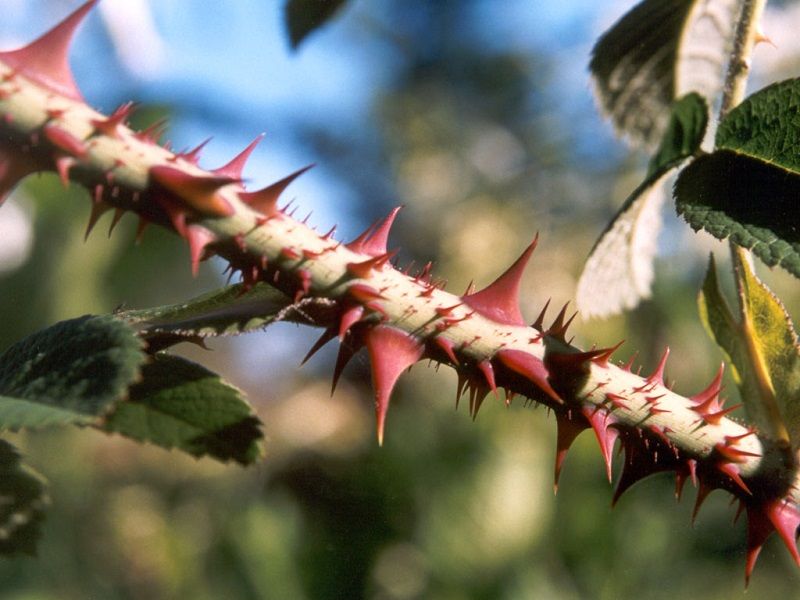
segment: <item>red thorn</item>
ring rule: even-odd
[[[691,481],[696,488],[698,486],[697,467],[697,460],[690,458],[686,460],[686,467],[689,473]]]
[[[186,229],[186,237],[189,244],[190,251],[192,275],[197,276],[200,261],[202,257],[204,249],[211,243],[217,240],[215,235],[206,228],[199,225],[189,225]]]
[[[739,463],[746,462],[747,458],[758,458],[762,455],[741,450],[730,444],[716,443],[713,447],[719,455],[726,461],[734,463]]]
[[[777,531],[790,553],[796,564],[800,565],[800,554],[797,547],[796,536],[797,530],[800,525],[800,512],[781,498],[771,500],[758,504],[747,504],[748,525],[747,556],[745,575],[746,585],[748,584],[757,559],[763,544],[773,531]]]
[[[354,240],[345,246],[354,252],[365,254],[375,257],[382,255],[386,253],[389,233],[397,214],[403,207],[397,206],[380,222],[372,225]]]
[[[650,376],[646,378],[647,383],[654,383],[663,384],[664,382],[663,377],[666,364],[668,357],[670,352],[669,347],[666,347],[663,353],[655,370]]]
[[[337,332],[336,328],[327,328],[314,344],[305,356],[301,362],[301,366],[305,364],[311,357],[330,341],[337,337]]]
[[[422,357],[424,347],[417,339],[398,329],[383,325],[379,325],[369,329],[365,336],[365,341],[370,358],[375,397],[378,443],[382,446],[385,420],[391,393],[401,373],[416,362]]]
[[[294,261],[302,258],[301,254],[293,248],[288,246],[284,246],[286,247],[281,248],[280,253],[281,257],[285,259]]]
[[[717,469],[724,474],[728,475],[733,482],[743,491],[748,495],[752,495],[751,491],[742,479],[740,475],[739,467],[734,464],[727,462],[721,462],[716,465]]]
[[[625,340],[622,340],[615,345],[607,348],[598,350],[599,354],[591,359],[594,363],[600,366],[604,367],[608,366],[610,360],[612,356],[623,344]]]
[[[340,319],[338,334],[340,341],[342,341],[352,325],[360,320],[364,312],[364,307],[360,305],[355,305],[345,310]]]
[[[557,493],[561,471],[562,471],[563,463],[570,447],[579,434],[590,427],[582,418],[569,417],[567,413],[556,412],[557,436],[557,445],[554,470],[554,492]]]
[[[306,269],[298,269],[296,273],[299,280],[299,286],[295,294],[294,302],[298,302],[303,296],[307,295],[311,287],[312,277],[311,273]]]
[[[724,363],[722,363],[719,368],[714,378],[706,388],[698,394],[691,396],[691,400],[700,405],[705,405],[710,402],[717,399],[722,388],[722,380],[724,372]]]
[[[241,179],[243,170],[247,161],[256,147],[264,137],[264,132],[255,138],[249,145],[228,163],[211,171],[216,175],[222,177],[228,177],[237,180]]]
[[[373,287],[363,283],[357,282],[350,285],[347,289],[348,294],[354,299],[362,303],[367,303],[376,300],[386,299],[380,292]]]
[[[77,162],[72,156],[62,155],[57,157],[55,161],[58,174],[61,181],[65,188],[68,188],[70,183],[69,176],[69,171]]]
[[[99,220],[107,211],[111,210],[111,206],[103,202],[93,202],[92,205],[90,214],[84,236],[84,240],[86,241]]]
[[[0,59],[21,74],[60,95],[79,101],[83,99],[75,83],[69,66],[68,55],[70,45],[78,26],[98,0],[89,0],[55,27],[25,47],[12,51],[0,52]]]
[[[186,209],[182,206],[170,196],[162,194],[158,194],[155,199],[165,211],[176,232],[182,237],[186,237],[186,220],[187,218]]]
[[[460,363],[454,352],[454,343],[450,340],[440,335],[433,338],[433,342],[445,353],[454,365],[459,365]]]
[[[632,368],[632,366],[638,354],[638,352],[634,352],[629,359],[621,368],[627,372],[631,372]]]
[[[191,175],[180,169],[162,165],[150,167],[150,176],[159,184],[191,207],[202,214],[223,217],[232,215],[234,211],[232,206],[217,193],[220,188],[235,182],[235,180],[225,177]]]
[[[608,412],[598,407],[583,406],[581,411],[588,421],[593,429],[601,450],[602,455],[606,465],[607,476],[610,484],[612,480],[612,471],[613,449],[615,443],[619,435],[619,431],[614,425],[614,419]]]
[[[535,329],[542,333],[544,328],[544,320],[551,300],[548,299],[534,322],[531,326]]]
[[[521,375],[533,383],[542,391],[552,399],[562,405],[564,402],[557,393],[551,386],[548,380],[548,372],[543,362],[539,359],[531,354],[524,351],[512,349],[504,349],[497,352],[496,357],[502,364],[511,370]]]
[[[346,339],[341,341],[333,374],[331,393],[333,394],[344,369],[351,359],[364,344],[360,336],[356,337],[351,334]]]
[[[200,155],[205,146],[213,139],[209,137],[199,144],[194,148],[185,152],[182,152],[175,155],[176,159],[180,158],[192,164],[196,165],[199,161]]]
[[[119,128],[125,125],[128,118],[134,110],[136,106],[134,102],[128,102],[121,105],[109,116],[101,119],[92,119],[90,122],[95,128],[97,132],[115,139],[119,139]]]
[[[143,141],[153,143],[157,142],[162,136],[168,120],[164,119],[160,119],[150,125],[140,132],[135,134],[136,138]]]
[[[701,480],[699,484],[695,504],[692,513],[691,520],[692,526],[695,523],[697,516],[702,505],[708,496],[713,490],[714,488],[705,483]]]
[[[470,380],[469,391],[470,399],[470,415],[473,421],[475,421],[488,391],[486,386],[476,384]]]
[[[485,317],[507,325],[525,325],[519,306],[519,295],[521,280],[525,268],[538,242],[538,235],[517,260],[501,275],[491,284],[482,290],[462,297],[463,301]]]
[[[580,369],[585,367],[589,361],[594,361],[608,352],[607,348],[582,352],[551,352],[547,357],[548,362],[555,364],[564,369]]]
[[[149,224],[149,221],[143,217],[140,216],[135,237],[137,244],[141,242],[145,230]]]
[[[360,278],[367,278],[373,270],[377,270],[382,269],[387,262],[394,256],[397,254],[398,250],[393,250],[393,251],[359,262],[353,262],[347,263],[346,268],[349,273],[354,276]]]
[[[108,231],[107,236],[110,238],[114,230],[121,220],[125,213],[125,209],[117,206],[114,211],[111,222],[110,222]]]
[[[622,495],[635,484],[653,474],[669,470],[674,467],[674,459],[666,460],[656,460],[651,452],[648,452],[641,441],[629,436],[622,439],[622,447],[625,452],[625,459],[623,463],[621,474],[617,483],[612,502],[612,506],[616,505]]]
[[[495,397],[499,396],[498,395],[494,374],[494,370],[490,361],[488,360],[481,360],[477,365],[478,369],[480,370],[484,377],[487,383],[490,390],[494,393]]]
[[[276,215],[280,212],[277,206],[278,199],[285,189],[298,177],[314,166],[313,164],[307,166],[260,190],[253,192],[240,192],[239,197],[243,202],[255,210],[265,215],[270,216]]]
[[[546,332],[547,335],[557,338],[563,341],[565,341],[566,332],[578,313],[576,312],[568,319],[565,318],[567,309],[569,305],[568,301],[562,308],[558,314],[554,322]]]
[[[86,144],[81,140],[72,135],[71,133],[54,124],[47,124],[43,129],[44,136],[55,146],[61,150],[75,157],[81,157],[85,156],[88,150]]]

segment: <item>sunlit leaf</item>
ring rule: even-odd
[[[140,339],[132,329],[121,320],[107,316],[85,316],[65,321],[31,335],[11,346],[0,357],[0,428],[40,427],[48,425],[70,423],[90,423],[106,413],[127,393],[128,386],[138,377],[140,363],[144,360]]]
[[[591,252],[579,281],[576,296],[578,307],[585,317],[605,317],[635,307],[641,300],[650,296],[653,277],[653,265],[661,223],[660,211],[666,197],[663,184],[685,159],[697,151],[703,139],[708,121],[708,108],[703,98],[693,92],[674,104],[670,121],[659,148],[651,161],[647,178],[626,200],[617,214],[598,240]]]
[[[653,148],[660,142],[668,122],[669,108],[674,100],[694,91],[713,100],[720,91],[739,6],[737,0],[645,0],[635,6],[601,37],[594,48],[590,68],[594,78],[600,105],[609,116],[618,132],[638,144]]]
[[[341,7],[345,4],[346,0],[287,0],[285,10],[286,26],[289,34],[292,47],[296,49],[309,34],[329,21]]]
[[[197,457],[206,455],[222,461],[233,460],[241,464],[250,464],[260,457],[263,437],[258,419],[245,399],[243,393],[216,374],[191,361],[162,353],[156,355],[142,370],[142,381],[131,387],[129,400],[119,403],[101,426],[104,430],[118,433],[139,441],[148,442],[167,448],[176,448]]]
[[[49,502],[44,479],[21,462],[20,456],[15,448],[4,440],[0,440],[0,505],[0,555],[8,555],[20,553],[34,555],[36,551],[36,544],[40,535],[40,528],[44,515],[44,511]]]
[[[792,323],[784,307],[771,291],[754,275],[749,265],[736,257],[735,266],[740,293],[741,319],[735,318],[720,289],[713,260],[711,261],[699,300],[701,318],[712,336],[729,357],[749,420],[764,434],[776,440],[784,440],[788,437],[794,449],[800,448],[800,349]]]

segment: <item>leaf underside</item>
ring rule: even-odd
[[[577,287],[576,300],[579,309],[585,318],[610,316],[635,307],[641,300],[650,296],[654,274],[653,265],[661,223],[661,209],[666,198],[664,183],[685,160],[697,151],[704,137],[708,121],[708,108],[703,98],[692,92],[674,103],[668,126],[658,150],[652,158],[645,181],[633,191],[597,241],[585,265]]]
[[[705,98],[715,98],[721,89],[725,66],[738,13],[738,0],[643,0],[627,13],[603,35],[594,47],[590,67],[595,82],[598,99],[603,111],[609,115],[618,133],[627,137],[632,143],[652,149],[659,143],[668,124],[669,109],[675,99],[695,91]]]
[[[128,310],[117,313],[118,317],[136,326],[150,342],[160,337],[172,343],[188,338],[234,335],[262,329],[274,322],[284,320],[305,324],[316,325],[330,317],[326,314],[331,302],[322,299],[307,298],[295,303],[282,292],[263,282],[258,282],[248,290],[241,284],[232,285],[200,296],[183,303],[140,310]]]

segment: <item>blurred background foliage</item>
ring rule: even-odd
[[[569,456],[557,499],[551,492],[555,426],[544,410],[489,399],[474,424],[463,405],[455,412],[455,376],[418,366],[404,378],[394,398],[384,448],[376,447],[366,357],[353,361],[333,398],[328,391],[335,348],[296,368],[318,332],[280,324],[261,334],[210,342],[212,351],[178,348],[247,391],[264,422],[268,443],[264,463],[246,470],[193,459],[90,431],[54,430],[7,436],[50,481],[53,500],[38,557],[0,561],[0,595],[3,599],[302,598],[736,598],[743,593],[744,530],[723,494],[712,494],[692,531],[689,522],[693,492],[676,505],[670,476],[657,476],[634,488],[611,511],[611,493],[592,434],[581,436]],[[532,319],[549,297],[558,307],[573,297],[582,262],[607,220],[643,174],[646,157],[629,155],[594,110],[586,66],[592,41],[633,3],[629,1],[351,0],[293,52],[284,22],[285,2],[202,2],[198,0],[103,0],[77,39],[73,67],[90,103],[107,111],[130,98],[141,101],[136,127],[168,115],[172,145],[180,150],[213,135],[201,165],[218,167],[262,130],[269,135],[245,172],[254,188],[309,162],[319,165],[293,185],[288,194],[322,231],[338,222],[338,237],[346,240],[397,203],[405,206],[391,240],[405,263],[435,262],[435,275],[448,278],[452,292],[489,281],[515,258],[538,230],[542,239],[525,281],[523,312]],[[0,347],[55,321],[83,314],[174,302],[223,284],[221,263],[212,261],[192,280],[185,245],[174,236],[152,229],[135,245],[135,221],[127,216],[109,241],[105,219],[84,244],[89,195],[75,186],[65,190],[54,175],[27,180],[0,212]],[[575,324],[576,344],[604,346],[625,339],[621,359],[638,350],[638,362],[651,369],[666,344],[673,349],[667,373],[681,392],[694,393],[711,378],[721,357],[698,324],[695,299],[709,250],[724,258],[724,246],[690,229],[669,213],[661,245],[654,298],[624,317]],[[773,6],[764,27],[780,49],[758,48],[754,63],[760,82],[796,74],[799,52],[790,24],[800,22],[797,5],[786,1]],[[77,5],[63,0],[5,0],[0,36],[6,48],[32,38]],[[775,539],[765,547],[749,593],[756,598],[800,598],[800,575]],[[797,318],[800,299],[796,282],[779,271],[761,273]]]

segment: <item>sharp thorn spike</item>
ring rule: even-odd
[[[517,260],[501,275],[491,284],[482,290],[462,297],[463,301],[483,316],[507,325],[525,325],[519,306],[519,295],[522,277],[525,268],[538,242],[538,233],[534,240]]]

